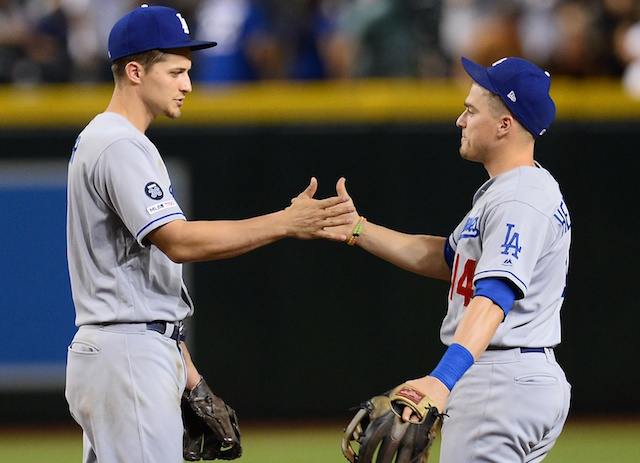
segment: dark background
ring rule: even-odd
[[[234,407],[241,418],[330,418],[350,415],[350,407],[407,379],[430,373],[444,351],[437,334],[446,309],[447,282],[429,280],[404,271],[341,242],[284,240],[234,259],[192,265],[196,317],[190,331],[196,363],[216,393]],[[178,157],[187,164],[192,176],[192,219],[239,219],[283,209],[316,175],[320,184],[317,197],[333,196],[337,179],[344,175],[359,212],[371,221],[405,232],[447,235],[469,209],[474,192],[488,178],[482,166],[462,160],[458,154],[460,131],[452,124],[289,125],[275,127],[151,128],[148,134],[166,158]],[[639,273],[636,234],[640,227],[637,211],[639,163],[637,141],[639,122],[558,122],[536,145],[536,159],[552,172],[561,185],[572,216],[573,241],[567,294],[563,312],[563,342],[555,351],[573,386],[573,413],[578,414],[608,413],[631,414],[640,412],[639,373],[634,361],[639,350],[638,333],[640,318],[636,293]],[[79,129],[1,130],[2,159],[67,159]],[[0,393],[1,422],[70,422],[63,392],[19,393]]]

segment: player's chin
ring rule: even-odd
[[[467,147],[463,144],[462,144],[459,149],[459,153],[462,158],[467,159],[468,157],[468,147]]]
[[[181,115],[181,109],[179,108],[172,108],[165,111],[165,116],[166,116],[171,119],[176,119],[180,117]]]

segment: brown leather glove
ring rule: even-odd
[[[365,402],[347,427],[342,442],[342,452],[351,463],[371,463],[377,450],[376,463],[423,463],[427,461],[430,448],[435,438],[435,430],[442,417],[427,395],[407,384],[402,384],[382,395],[376,396]],[[401,416],[405,406],[410,407],[419,418],[418,423],[404,421]],[[352,448],[352,441],[360,445],[358,449]]]
[[[185,391],[182,400],[182,411],[184,427],[183,446],[183,455],[185,460],[192,461],[220,459],[225,460],[232,460],[240,457],[242,453],[240,433],[235,412],[232,408],[225,404],[223,400],[213,394],[203,377],[198,384],[190,391]]]

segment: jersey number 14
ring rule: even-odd
[[[459,266],[460,255],[456,255],[455,263],[453,269],[453,273],[450,292],[450,300],[453,300],[454,292],[464,297],[464,306],[467,307],[474,295],[473,283],[477,261],[472,259],[467,260],[461,270],[461,274],[458,275],[460,264]]]

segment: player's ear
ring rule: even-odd
[[[143,72],[142,66],[136,61],[131,61],[125,65],[125,74],[131,81],[135,83],[139,83]]]
[[[504,136],[514,129],[514,121],[513,117],[509,114],[503,114],[499,119],[499,123],[498,132],[499,136]]]

